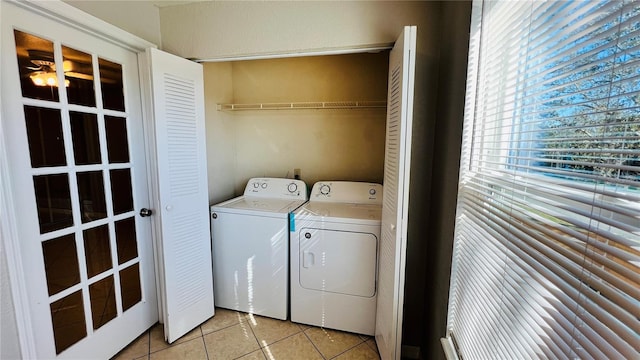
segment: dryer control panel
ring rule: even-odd
[[[314,184],[309,200],[312,201],[338,202],[343,203],[368,204],[382,204],[383,187],[381,184],[361,182],[335,181],[320,181]]]
[[[307,200],[307,184],[300,180],[279,178],[251,178],[247,183],[244,193],[245,196],[260,197],[275,199]]]

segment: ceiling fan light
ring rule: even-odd
[[[36,74],[30,75],[30,77],[34,85],[39,86],[51,86],[58,87],[58,82],[57,77],[55,72],[41,72]],[[65,87],[69,87],[70,83],[66,78],[64,82]]]
[[[45,80],[40,77],[39,77],[32,75],[31,78],[34,85],[39,86],[45,86]]]

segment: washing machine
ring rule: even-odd
[[[353,182],[322,181],[314,184],[308,202],[295,211],[291,224],[290,250],[291,258],[291,321],[300,323],[368,335],[374,335],[375,329],[377,285],[377,264],[378,260],[383,188],[380,184]]]
[[[211,206],[211,223],[215,306],[284,320],[288,318],[289,245],[289,214],[307,201],[307,187],[303,181],[277,178],[252,178],[248,182],[242,196]]]

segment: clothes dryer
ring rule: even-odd
[[[307,201],[307,188],[305,182],[298,180],[271,178],[253,178],[248,181],[243,195],[211,207],[211,223],[215,306],[284,320],[288,318],[289,242],[289,214]]]
[[[375,328],[377,286],[377,267],[382,207],[382,185],[378,184],[355,182],[339,182],[323,181],[315,184],[310,195],[310,201],[294,212],[290,247],[291,261],[291,320],[295,322],[374,336]]]

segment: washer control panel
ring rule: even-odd
[[[321,181],[314,184],[309,200],[314,201],[339,202],[344,203],[375,204],[382,204],[383,187],[381,184],[361,182],[333,181]]]
[[[329,184],[322,184],[320,187],[320,193],[323,195],[329,195],[331,188]]]
[[[307,200],[307,188],[305,183],[301,180],[277,178],[251,178],[247,183],[244,194],[245,196],[262,197],[277,199]]]

